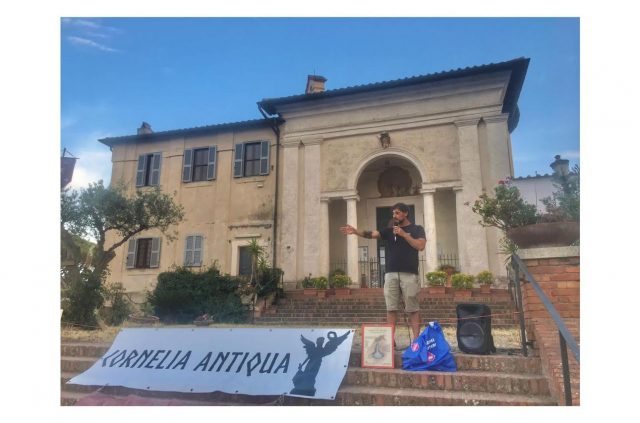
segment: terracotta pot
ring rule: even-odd
[[[303,295],[306,296],[316,296],[316,294],[318,290],[314,288],[305,288],[303,292]]]
[[[427,288],[428,294],[433,295],[444,295],[446,292],[446,287],[444,286],[428,286]]]
[[[322,289],[318,289],[317,292],[317,296],[320,298],[325,298],[329,295],[328,294],[327,290]]]
[[[454,289],[454,297],[459,298],[470,298],[472,295],[472,290],[470,289]]]
[[[337,296],[347,296],[351,294],[351,289],[349,288],[336,288],[334,289],[336,297]]]
[[[505,232],[509,239],[521,248],[532,248],[551,247],[566,246],[570,245],[579,239],[580,235],[580,227],[579,222],[554,222],[550,223],[539,223],[510,229]]]
[[[480,285],[480,292],[483,294],[490,294],[491,292],[491,285],[487,284],[484,284]]]

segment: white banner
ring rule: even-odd
[[[346,373],[353,340],[354,329],[300,328],[275,328],[271,329],[243,328],[210,328],[176,329],[130,328],[121,330],[109,350],[88,370],[70,380],[70,384],[105,386],[120,386],[146,390],[201,393],[218,391],[254,395],[284,395],[328,399],[333,399]]]

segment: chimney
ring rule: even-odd
[[[308,75],[307,86],[306,84],[305,94],[311,94],[325,91],[325,82],[328,80],[324,77],[319,75]]]
[[[141,127],[137,129],[137,135],[149,134],[153,133],[153,131],[150,125],[146,122],[142,122],[142,123]]]
[[[556,155],[555,157],[555,161],[549,165],[553,169],[554,175],[563,176],[564,176],[568,175],[569,171],[569,160],[563,159],[562,160],[560,155]]]

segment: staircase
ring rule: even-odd
[[[396,369],[373,369],[361,367],[361,350],[356,344],[352,350],[347,372],[335,400],[316,400],[290,397],[256,396],[223,393],[195,394],[145,391],[120,387],[105,387],[74,385],[66,385],[68,380],[87,369],[108,350],[110,344],[81,342],[63,342],[61,348],[61,405],[74,405],[79,400],[91,394],[93,400],[92,405],[211,405],[328,405],[332,406],[379,405],[481,405],[509,406],[522,405],[557,405],[556,401],[551,397],[547,379],[542,375],[541,362],[538,357],[499,355],[483,356],[453,353],[459,370],[453,373],[433,372],[409,372],[401,369],[401,352],[395,352]]]
[[[386,311],[383,288],[355,289],[348,296],[330,295],[325,298],[320,298],[304,294],[303,290],[288,292],[286,298],[278,300],[277,305],[273,306],[260,316],[255,318],[253,323],[260,325],[286,324],[309,325],[336,325],[372,323],[386,323]],[[450,287],[445,295],[429,295],[424,287],[420,294],[420,315],[423,322],[438,320],[442,326],[448,326],[455,325],[456,313],[456,305],[460,303],[482,303],[490,306],[492,314],[492,327],[517,327],[517,322],[514,318],[515,309],[507,290],[493,290],[490,295],[482,295],[479,290],[473,290],[473,297],[464,299],[454,297],[453,291]],[[401,323],[404,314],[400,313],[399,318]]]

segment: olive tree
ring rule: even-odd
[[[64,317],[66,321],[92,326],[97,326],[96,310],[103,304],[103,285],[108,273],[108,266],[115,256],[117,249],[138,233],[152,229],[159,229],[170,241],[176,238],[170,230],[172,226],[182,221],[184,214],[183,206],[175,203],[172,197],[158,189],[137,190],[133,195],[127,195],[125,186],[119,183],[106,188],[101,180],[79,191],[65,190],[61,192],[61,238],[63,246],[73,255],[77,255],[76,265],[62,268]],[[89,261],[84,263],[80,256],[80,249],[73,240],[74,236],[93,239],[96,245]],[[110,242],[106,243],[109,232]]]

